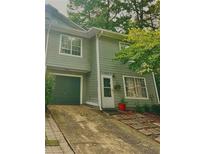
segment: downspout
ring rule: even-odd
[[[102,103],[101,88],[101,84],[100,69],[99,54],[99,38],[103,32],[104,31],[100,31],[100,33],[96,34],[96,55],[97,69],[97,85],[98,89],[97,87],[98,93],[98,102],[100,111],[102,111]]]
[[[152,73],[154,84],[155,89],[157,98],[158,104],[160,104],[160,102],[157,88],[156,83],[154,72],[152,72]]]
[[[48,44],[49,37],[51,26],[51,22],[50,22],[48,27],[47,34],[46,38],[47,38],[46,42],[45,53],[45,73],[46,75],[47,65],[47,60],[46,62],[47,58],[47,54]]]

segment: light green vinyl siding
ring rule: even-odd
[[[87,98],[86,98],[88,102],[96,103],[98,102],[97,85],[97,71],[96,54],[96,41],[95,37],[91,39],[91,62],[90,60],[91,66],[91,72],[87,73]]]
[[[60,67],[69,68],[75,70],[81,70],[87,72],[89,72],[91,68],[90,65],[90,42],[88,39],[82,38],[82,57],[74,57],[72,56],[59,54],[60,40],[60,36],[62,33],[55,31],[50,31],[48,43],[47,60],[47,65],[50,66],[56,66]],[[71,34],[70,36],[72,36]]]
[[[137,74],[129,69],[127,65],[121,64],[118,62],[113,60],[114,57],[116,52],[119,51],[119,41],[117,40],[112,39],[103,37],[100,37],[100,47],[99,45],[100,51],[100,65],[101,75],[104,74],[108,74],[113,75],[113,86],[117,84],[118,84],[122,87],[121,88],[120,90],[114,90],[114,96],[115,104],[116,106],[120,99],[120,98],[125,96],[124,91],[123,79],[123,75],[132,76],[137,76]],[[157,99],[153,81],[152,74],[150,74],[145,76],[147,85],[148,94],[149,98],[148,100],[140,99],[126,99],[127,103],[128,102],[127,106],[130,107],[134,107],[136,103],[157,103]]]

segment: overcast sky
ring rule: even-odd
[[[58,11],[65,15],[66,16],[67,16],[66,5],[67,4],[69,0],[45,0],[46,4],[50,4],[57,9],[58,9]]]

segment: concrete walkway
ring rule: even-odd
[[[55,122],[51,116],[47,116],[49,117],[46,117],[46,135],[48,140],[58,140],[59,144],[59,146],[46,146],[45,149],[45,153],[48,154],[74,154],[74,153],[71,149],[69,145],[67,143],[62,134],[57,126]]]
[[[63,133],[66,138],[69,142],[73,149],[76,154],[137,154],[160,154],[160,144],[146,136],[114,118],[103,113],[98,110],[82,105],[81,106],[63,105],[52,105],[48,107],[53,117]]]

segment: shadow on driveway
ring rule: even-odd
[[[70,144],[74,150],[76,154],[137,154],[159,154],[160,149],[160,145],[151,139],[147,137],[126,125],[99,111],[93,108],[88,107],[83,105],[79,106],[65,105],[50,105],[49,108],[53,117],[67,140]]]

